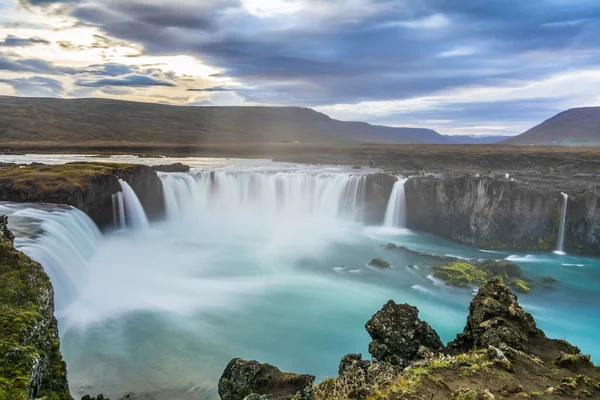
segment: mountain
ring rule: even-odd
[[[540,145],[575,145],[600,146],[600,107],[588,107],[584,108],[575,108],[562,112],[525,132],[520,135],[510,138],[502,142],[504,144],[527,145],[531,144]]]
[[[416,128],[401,128],[372,125],[362,122],[349,122],[339,121],[308,108],[290,107],[247,107],[179,106],[101,99],[71,99],[29,98],[0,96],[0,141],[5,144],[10,143],[87,144],[91,145],[150,144],[204,145],[209,144],[254,144],[283,142],[324,143],[452,143],[449,139],[433,130]]]
[[[493,144],[498,143],[511,137],[512,136],[503,136],[499,135],[493,136],[486,136],[464,135],[448,135],[449,139],[456,144]]]

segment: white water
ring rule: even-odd
[[[406,180],[398,176],[398,181],[394,184],[385,215],[384,226],[390,228],[404,228],[406,225],[406,207],[405,190],[404,185]]]
[[[103,392],[113,399],[132,391],[158,400],[175,399],[217,399],[216,383],[227,362],[234,357],[262,360],[291,371],[315,374],[319,378],[335,375],[341,356],[351,352],[366,353],[369,340],[363,324],[389,299],[418,306],[421,318],[431,323],[445,341],[451,340],[464,326],[472,291],[451,288],[431,278],[431,255],[451,254],[471,258],[506,258],[509,254],[487,253],[408,230],[388,230],[360,225],[364,198],[364,178],[353,171],[323,167],[273,168],[238,167],[217,167],[212,181],[209,171],[186,174],[162,174],[168,215],[164,222],[153,222],[148,229],[122,229],[103,238],[74,228],[81,214],[60,208],[66,217],[62,220],[47,209],[37,226],[22,218],[22,229],[15,229],[13,217],[8,218],[19,239],[63,256],[66,269],[55,269],[52,258],[43,262],[56,288],[61,336],[61,349],[69,369],[69,378],[74,397],[80,398],[84,391]],[[549,336],[565,338],[596,358],[600,356],[600,345],[596,339],[599,322],[600,291],[597,287],[599,260],[567,256],[518,254],[511,258],[519,262],[526,276],[537,282],[549,275],[561,281],[555,290],[545,290],[537,283],[535,291],[526,296],[526,306]],[[59,241],[50,243],[39,226],[56,219],[69,233],[51,235]],[[380,256],[395,267],[383,270],[365,267],[369,260]],[[389,242],[409,248],[414,252],[384,249]],[[116,208],[128,208],[127,201],[116,198]],[[73,257],[74,245],[82,255]],[[118,214],[120,221],[130,210]]]
[[[15,247],[40,263],[50,278],[55,288],[55,303],[58,316],[80,293],[80,290],[85,286],[87,278],[87,263],[103,240],[100,232],[92,220],[82,212],[72,207],[37,204],[0,203],[0,214],[8,215],[10,228],[15,236]]]
[[[297,222],[304,219],[341,219],[362,222],[364,217],[366,176],[342,172],[334,173],[318,173],[294,171],[262,171],[221,169],[191,173],[177,173],[161,174],[166,207],[167,218],[171,220],[175,218],[188,218],[192,215],[203,214],[219,215],[226,220],[239,217],[238,223],[248,218],[261,218],[260,224],[269,223],[277,224]]]
[[[119,203],[119,211],[121,226],[124,224],[124,218],[126,219],[128,227],[135,229],[145,229],[149,227],[149,222],[143,207],[140,201],[135,193],[128,183],[120,179],[118,180],[122,189],[122,202],[120,197],[118,197]],[[119,196],[118,192],[116,196]]]
[[[563,199],[562,207],[560,224],[557,242],[556,253],[559,254],[564,254],[564,238],[565,232],[566,218],[568,199],[568,194],[561,192]]]

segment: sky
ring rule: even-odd
[[[383,125],[432,128],[443,134],[500,135],[518,134],[567,108],[600,105],[600,1],[594,0],[160,0],[0,0],[0,94],[67,98],[98,97],[179,105],[281,105],[311,107],[336,119],[364,121]]]

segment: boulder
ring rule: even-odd
[[[456,353],[462,353],[474,349],[487,349],[491,346],[502,349],[509,348],[537,356],[547,362],[553,361],[560,352],[576,355],[581,354],[578,348],[569,344],[565,341],[548,339],[543,332],[537,326],[532,316],[523,310],[519,303],[518,299],[500,279],[495,279],[489,281],[480,288],[476,296],[470,304],[466,325],[462,333],[458,335],[456,339],[448,344],[448,351]]]
[[[370,266],[382,268],[389,268],[390,266],[390,264],[384,260],[379,258],[373,258],[369,263]]]
[[[413,360],[418,359],[418,354],[425,354],[436,353],[442,350],[443,345],[438,335],[431,326],[418,318],[418,308],[405,304],[397,304],[391,300],[367,322],[365,328],[373,340],[369,345],[369,352],[375,361],[382,361],[401,368],[408,366]]]
[[[230,361],[223,373],[218,384],[218,392],[222,400],[243,400],[247,398],[252,399],[287,400],[313,400],[313,392],[314,376],[282,372],[277,368],[268,364],[262,364],[256,361],[248,361],[237,358]],[[249,395],[259,395],[253,397]]]

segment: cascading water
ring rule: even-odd
[[[565,232],[566,218],[568,199],[568,194],[561,192],[563,198],[560,225],[558,234],[557,245],[555,253],[560,254],[564,254],[564,238]]]
[[[135,193],[128,183],[120,179],[119,178],[120,187],[121,185],[122,192],[117,193],[118,199],[119,209],[120,227],[124,227],[126,218],[127,226],[128,226],[134,229],[144,229],[149,227],[149,222],[143,207],[140,201]]]
[[[89,259],[94,253],[102,238],[100,231],[91,219],[82,212],[72,207],[36,204],[1,203],[0,208],[0,214],[8,215],[9,227],[15,235],[15,247],[42,265],[49,276],[55,288],[55,304],[58,312],[68,304],[76,297],[85,281],[87,272],[86,266]]]
[[[387,207],[384,222],[384,226],[390,228],[401,228],[405,227],[406,221],[406,211],[405,190],[404,185],[407,180],[398,176],[398,181],[394,184]]]
[[[365,199],[366,176],[347,173],[320,173],[280,171],[276,172],[264,172],[213,170],[194,174],[184,173],[160,174],[163,186],[167,217],[188,216],[192,213],[205,211],[210,213],[230,216],[235,214],[281,220],[308,217],[333,218],[343,218],[359,222],[363,220]]]

